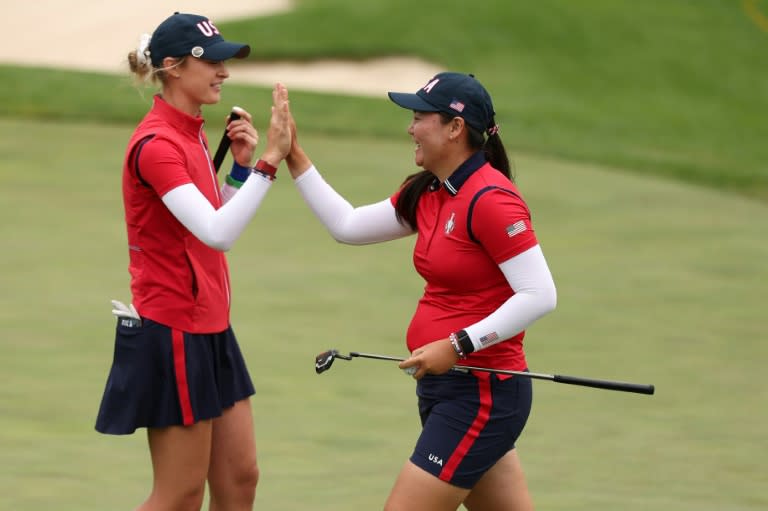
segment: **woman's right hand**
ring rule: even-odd
[[[267,132],[267,146],[263,154],[261,159],[275,167],[279,166],[280,161],[284,159],[291,149],[291,119],[288,98],[288,92],[286,87],[282,83],[277,83],[272,91],[273,101],[271,112],[270,125]]]
[[[400,369],[410,369],[409,373],[417,380],[428,374],[443,374],[449,371],[459,360],[459,358],[451,343],[450,338],[447,338],[432,342],[415,350],[408,359],[399,363]]]

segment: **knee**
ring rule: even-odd
[[[252,501],[255,497],[255,493],[260,474],[257,464],[255,463],[240,466],[235,470],[229,471],[226,475],[222,474],[218,477],[209,479],[211,494],[216,500],[243,502],[247,502]]]
[[[254,492],[258,483],[260,473],[258,465],[255,463],[250,463],[239,468],[234,474],[233,483],[239,491],[246,492]]]
[[[237,479],[240,486],[242,486],[244,490],[248,490],[255,492],[256,487],[258,483],[260,475],[260,470],[257,464],[253,462],[253,464],[242,470],[242,472]]]

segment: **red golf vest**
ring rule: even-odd
[[[213,168],[201,117],[193,117],[172,107],[159,96],[155,96],[153,106],[138,126],[129,142],[123,166],[123,193],[129,252],[132,300],[140,315],[179,330],[192,333],[213,333],[225,330],[229,324],[230,300],[229,274],[226,259],[223,253],[205,245],[181,224],[164,205],[161,198],[167,192],[183,184],[193,183],[217,210],[221,205],[217,176]]]

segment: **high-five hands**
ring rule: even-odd
[[[272,93],[273,101],[271,112],[270,124],[267,133],[267,146],[261,158],[271,165],[277,167],[282,160],[286,157],[291,148],[291,140],[290,113],[287,88],[282,83],[277,83],[273,89]]]
[[[290,150],[286,157],[286,162],[292,177],[295,179],[302,174],[312,166],[312,162],[300,146],[298,141],[296,124],[292,114],[289,111],[289,122],[291,134],[291,145]]]

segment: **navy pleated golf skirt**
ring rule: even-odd
[[[144,318],[140,326],[125,325],[118,320],[115,339],[114,356],[96,421],[96,431],[109,434],[132,434],[137,428],[146,427],[155,428],[176,425],[190,425],[202,420],[215,418],[221,415],[223,410],[254,394],[254,388],[236,339],[231,327],[224,332],[213,334],[189,334]]]

